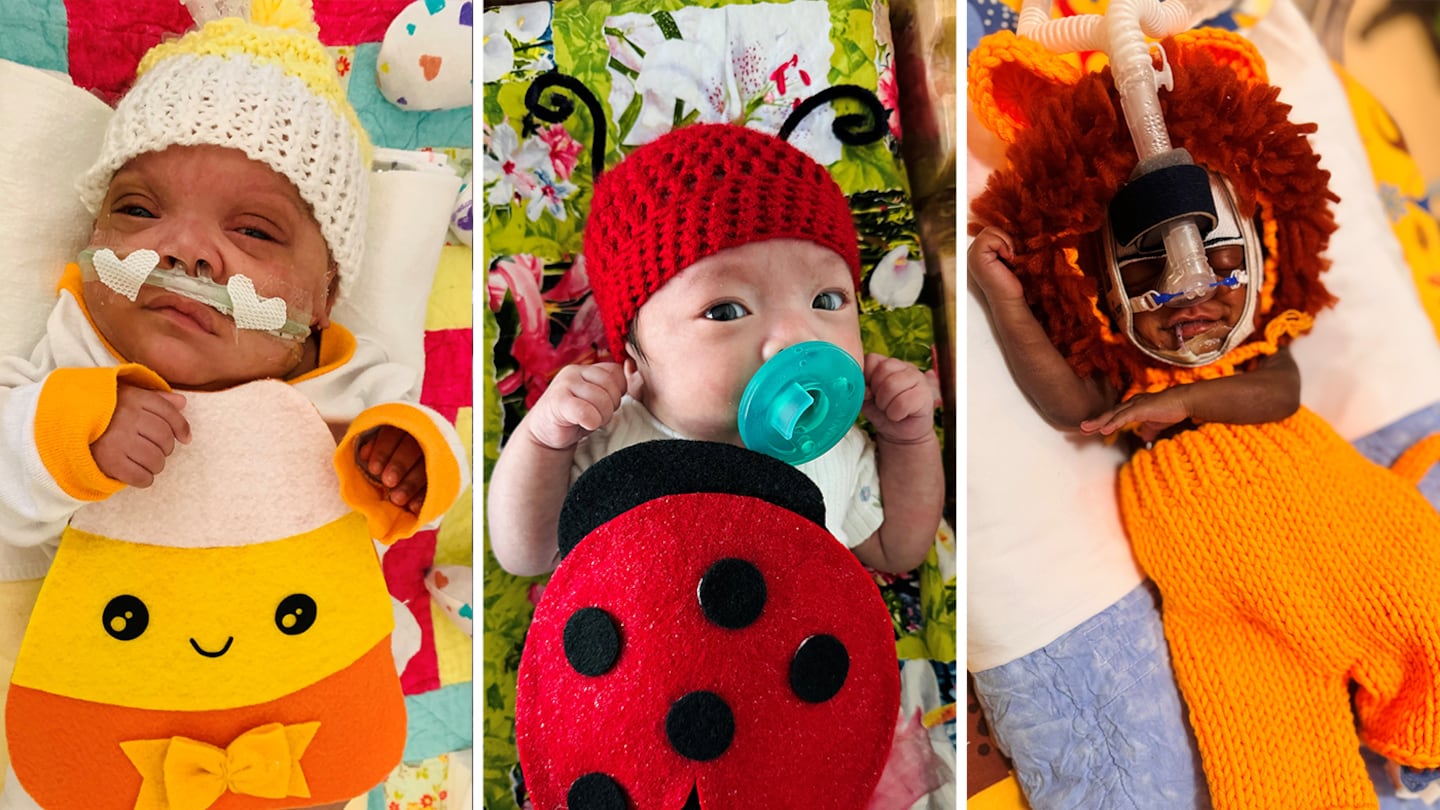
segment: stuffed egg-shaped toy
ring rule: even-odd
[[[874,582],[850,551],[825,530],[821,493],[807,477],[783,461],[732,445],[678,440],[642,443],[605,457],[578,478],[566,498],[560,522],[561,560],[537,608],[520,660],[516,707],[517,747],[527,789],[536,809],[598,810],[804,808],[808,810],[859,810],[865,808],[883,770],[898,716],[900,688],[892,621]]]
[[[192,442],[178,446],[150,488],[128,488],[78,511],[67,528],[39,595],[16,662],[6,708],[7,735],[14,774],[23,790],[46,810],[229,810],[306,807],[355,797],[383,780],[400,760],[406,737],[405,707],[389,641],[393,622],[390,602],[366,518],[342,500],[335,464],[336,440],[311,403],[286,383],[263,380],[218,393],[186,393]]]

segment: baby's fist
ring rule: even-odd
[[[861,412],[872,424],[881,438],[898,443],[914,443],[933,437],[934,421],[934,395],[923,373],[914,365],[906,361],[871,352],[865,356],[864,373],[867,385]]]
[[[187,402],[182,394],[141,388],[121,381],[117,386],[116,405],[107,428],[90,447],[93,458],[100,471],[110,478],[135,487],[148,487],[165,466],[166,458],[173,452],[176,443],[190,442],[190,427],[181,412]]]
[[[623,368],[619,363],[606,362],[584,365],[572,365],[562,368],[524,419],[532,439],[543,446],[558,450],[572,447],[585,436],[607,424],[618,409],[627,384]]]
[[[428,481],[423,451],[417,440],[407,432],[394,426],[384,425],[362,438],[356,450],[357,464],[388,501],[414,514],[418,514],[424,502]]]

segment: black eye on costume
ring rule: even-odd
[[[314,600],[306,594],[298,593],[289,595],[282,600],[276,610],[275,621],[277,628],[286,635],[298,635],[304,633],[315,623],[317,615],[317,606]]]
[[[124,594],[113,598],[107,603],[102,615],[102,622],[107,633],[115,639],[123,641],[133,640],[141,635],[148,626],[148,610],[142,600],[132,595]]]

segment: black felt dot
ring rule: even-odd
[[[790,669],[790,687],[800,699],[812,703],[824,702],[835,696],[843,686],[847,677],[849,664],[848,652],[842,642],[833,636],[822,634],[807,637],[798,647],[792,659]]]
[[[613,618],[601,608],[587,607],[575,611],[566,622],[563,634],[563,646],[567,660],[574,669],[581,674],[593,677],[603,675],[613,667],[620,654],[620,640],[618,628]]]
[[[731,629],[740,629],[748,626],[761,616],[767,597],[765,579],[757,567],[748,561],[735,558],[725,558],[714,563],[702,577],[698,587],[697,596],[704,615],[714,624]]]
[[[604,773],[592,772],[579,777],[572,783],[567,795],[567,810],[628,810],[630,805],[623,789],[614,779]]]
[[[695,761],[708,761],[718,758],[729,748],[734,736],[734,718],[730,708],[721,697],[711,692],[697,691],[686,694],[673,704],[666,716],[666,733],[672,747],[682,756]]]

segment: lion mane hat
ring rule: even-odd
[[[1329,261],[1322,255],[1336,226],[1330,203],[1339,201],[1306,136],[1317,127],[1289,120],[1290,106],[1278,100],[1279,89],[1267,83],[1264,63],[1255,47],[1237,34],[1215,29],[1195,29],[1160,42],[1174,74],[1173,88],[1159,95],[1172,145],[1189,151],[1195,163],[1230,179],[1242,217],[1256,217],[1265,255],[1264,280],[1259,299],[1260,322],[1254,336],[1211,364],[1194,368],[1172,366],[1145,356],[1110,320],[1103,303],[1104,252],[1100,237],[1110,202],[1139,162],[1108,67],[1088,74],[1064,56],[1006,30],[989,35],[971,52],[968,91],[977,117],[1006,144],[1005,166],[996,170],[972,205],[972,234],[988,224],[1009,232],[1016,243],[1014,270],[1040,323],[1079,376],[1101,374],[1126,395],[1229,374],[1251,359],[1274,352],[1310,327],[1313,315],[1336,301],[1319,279]]]

